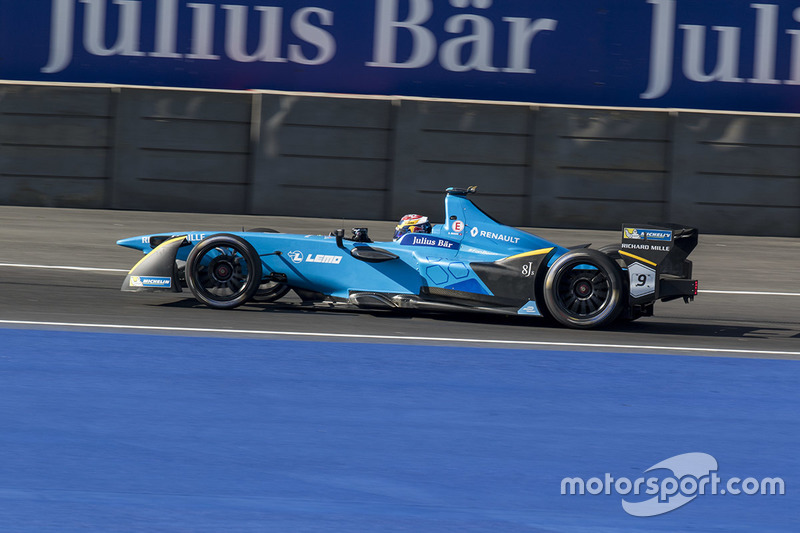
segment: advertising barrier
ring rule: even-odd
[[[412,96],[587,105],[680,108],[800,113],[800,7],[791,1],[754,2],[750,0],[535,0],[40,0],[32,1],[0,0],[0,79],[51,82],[103,83],[225,89],[253,89]]]

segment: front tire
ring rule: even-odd
[[[218,309],[231,309],[243,304],[252,298],[261,283],[262,273],[261,260],[254,248],[246,240],[231,234],[219,234],[208,237],[195,246],[188,256],[186,266],[186,281],[191,291],[197,299],[210,307]]]
[[[625,287],[620,269],[614,261],[605,254],[593,249],[581,249],[567,252],[555,261],[546,274],[544,284],[544,299],[548,310],[554,319],[568,327],[584,329],[599,327],[613,322],[621,312]]]

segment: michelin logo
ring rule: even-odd
[[[672,241],[672,231],[629,228],[625,227],[623,231],[623,238],[627,239],[636,240],[661,241]]]
[[[627,239],[631,239],[638,240],[644,239],[643,233],[640,233],[640,230],[633,228],[624,228],[623,233],[623,238]]]
[[[171,277],[157,277],[135,276],[131,276],[129,284],[132,287],[140,287],[145,288],[149,287],[154,288],[170,288],[172,283]]]

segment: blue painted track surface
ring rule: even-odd
[[[792,361],[628,354],[586,353],[86,333],[0,329],[0,531],[499,531],[796,531],[800,521],[799,400],[800,366]],[[720,477],[782,477],[786,483],[786,496],[702,496],[669,514],[637,519],[623,512],[619,495],[562,496],[559,485],[564,476],[602,477],[604,473],[635,478],[658,461],[686,452],[707,452],[718,460]]]

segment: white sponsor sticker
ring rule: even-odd
[[[294,263],[298,263],[302,262],[304,258],[304,254],[300,251],[291,251],[286,254]]]
[[[173,283],[170,277],[137,276],[131,276],[129,283],[130,287],[139,287],[146,288],[144,287],[163,288],[170,288]]]
[[[630,293],[634,298],[638,298],[655,293],[656,274],[654,269],[638,262],[631,264],[628,270],[630,279]]]
[[[318,263],[333,264],[338,264],[342,261],[342,256],[329,255],[317,254],[308,254],[310,255],[306,258],[306,262]]]

